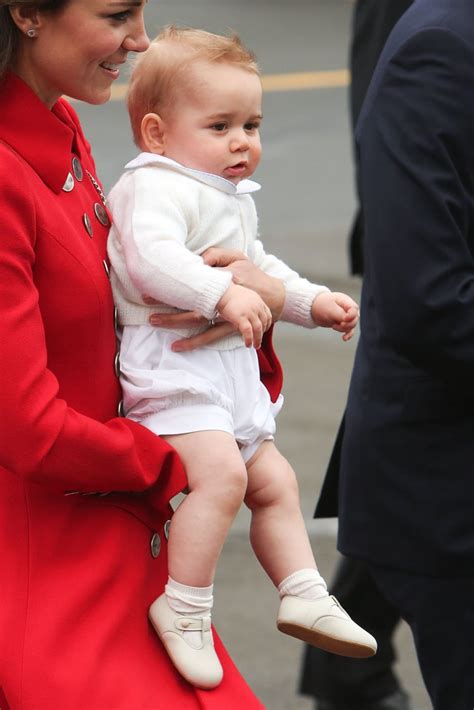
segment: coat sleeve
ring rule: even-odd
[[[380,66],[358,127],[362,191],[367,236],[365,253],[366,277],[371,284],[380,337],[390,343],[400,354],[435,376],[464,382],[474,390],[474,234],[473,213],[474,80],[473,75],[474,53],[458,37],[444,30],[430,29],[415,35],[399,49],[380,73]]]
[[[35,203],[28,186],[27,171],[22,172],[21,163],[6,150],[2,150],[0,177],[1,210],[0,215],[0,387],[0,466],[16,475],[56,490],[103,491],[115,490],[142,491],[156,484],[163,492],[163,499],[169,498],[185,486],[185,475],[178,456],[170,446],[140,425],[122,418],[115,418],[103,424],[74,410],[58,396],[59,386],[55,375],[49,370],[44,328],[39,305],[39,294],[34,281],[35,259]]]

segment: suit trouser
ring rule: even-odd
[[[474,576],[466,578],[439,578],[416,575],[401,571],[370,565],[370,573],[384,595],[397,609],[412,629],[422,675],[435,710],[473,710],[474,706]]]
[[[392,670],[395,657],[392,641],[393,631],[400,619],[399,613],[381,594],[370,575],[365,563],[349,558],[342,558],[332,585],[331,589],[342,605],[357,622],[374,635],[378,643],[378,652],[374,657],[367,659],[351,659],[323,652],[313,647],[306,647],[300,687],[300,693],[321,699],[345,703],[349,709],[352,704],[362,706],[368,702],[382,698],[395,692],[400,688],[398,681]]]

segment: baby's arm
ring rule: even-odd
[[[359,310],[357,304],[346,294],[335,292],[330,292],[327,287],[311,283],[289,267],[281,260],[272,255],[266,254],[260,240],[256,240],[254,244],[253,260],[256,265],[271,276],[281,279],[285,287],[286,296],[281,319],[310,328],[318,326],[328,327],[343,333],[343,340],[349,340],[353,334],[359,318]]]
[[[211,247],[202,254],[205,263],[214,267],[227,268],[232,274],[232,279],[235,284],[251,289],[259,294],[271,311],[273,323],[280,319],[285,300],[285,287],[281,279],[269,275],[258,267],[241,251],[215,247]]]
[[[217,306],[220,315],[227,321],[234,325],[241,334],[247,347],[253,346],[259,348],[261,344],[264,332],[271,326],[272,318],[270,310],[259,295],[250,289],[235,284],[231,284],[220,300]]]
[[[129,301],[142,304],[144,294],[156,301],[184,310],[195,310],[207,319],[212,319],[217,311],[240,332],[247,346],[260,347],[263,334],[271,325],[271,312],[257,293],[232,283],[232,274],[206,265],[201,257],[186,247],[188,235],[196,225],[199,214],[197,197],[191,194],[185,200],[170,176],[162,181],[158,172],[138,170],[132,175],[124,175],[113,189],[109,198],[114,217],[114,224],[111,230],[108,249],[113,271],[112,283],[118,293],[120,288]]]
[[[339,332],[343,333],[343,340],[347,341],[353,336],[355,328],[359,319],[359,309],[357,303],[349,296],[343,293],[337,292],[325,292],[317,295],[312,304],[311,311],[312,318],[316,325],[324,327],[328,327]]]

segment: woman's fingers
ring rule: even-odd
[[[217,341],[233,333],[237,332],[235,328],[229,323],[220,323],[197,335],[175,341],[172,346],[172,350],[175,352],[183,352],[188,351],[208,345]]]
[[[202,255],[205,264],[216,267],[226,267],[238,260],[248,260],[244,253],[237,250],[220,248],[216,247],[211,247],[205,251]]]
[[[151,325],[172,329],[186,328],[189,327],[191,328],[206,325],[209,321],[198,313],[194,311],[184,311],[186,312],[174,313],[155,313],[150,316],[149,321]]]

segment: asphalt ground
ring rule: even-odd
[[[146,12],[148,33],[153,37],[164,23],[198,26],[216,32],[237,31],[249,47],[256,52],[264,78],[263,160],[255,176],[263,188],[256,196],[261,235],[268,251],[275,253],[311,280],[359,297],[360,281],[348,276],[347,235],[355,206],[351,146],[347,108],[347,58],[353,2],[349,0],[149,0]],[[296,470],[300,485],[302,507],[321,571],[329,581],[337,561],[336,542],[336,521],[313,521],[312,514],[345,401],[356,342],[343,343],[338,335],[319,329],[312,332],[279,323],[275,335],[277,350],[285,368],[285,405],[278,419],[277,444]],[[230,652],[245,677],[269,710],[311,710],[313,703],[297,694],[302,644],[277,632],[275,622],[279,597],[254,558],[248,542],[249,515],[243,510],[233,527],[220,562],[216,584],[214,621]],[[76,103],[87,135],[92,144],[99,173],[107,190],[114,184],[124,166],[137,152],[131,139],[123,97],[126,72],[114,89],[114,99],[100,108]],[[416,710],[429,710],[431,706],[422,684],[408,627],[401,623],[396,638],[398,656],[397,673],[410,693]]]

